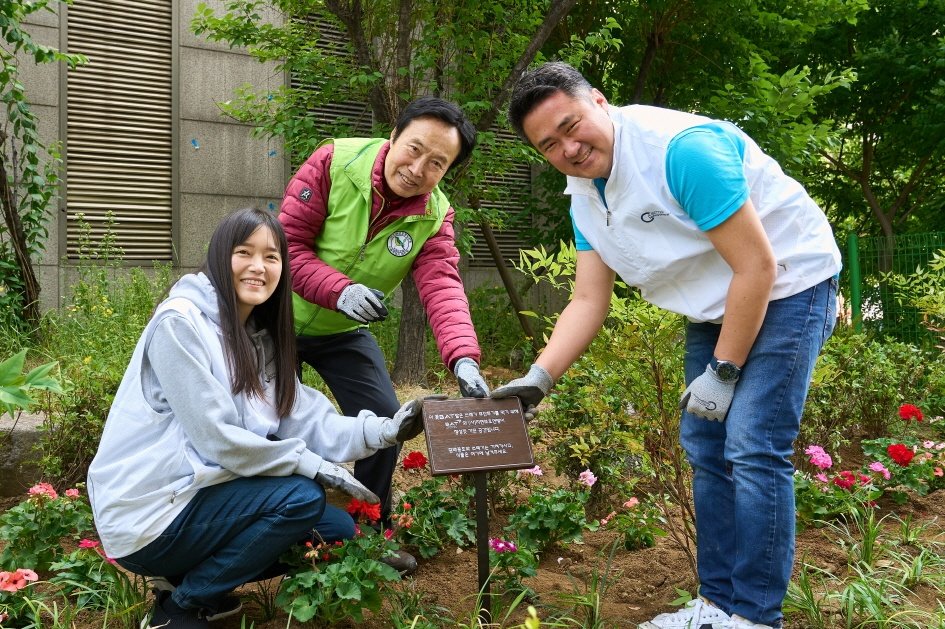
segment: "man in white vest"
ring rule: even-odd
[[[571,66],[552,61],[524,75],[512,92],[509,115],[513,128],[567,178],[577,253],[575,289],[547,344],[527,374],[493,391],[492,398],[519,396],[525,405],[536,405],[593,340],[607,316],[616,275],[639,290],[645,300],[688,317],[685,362],[686,389],[681,398],[681,441],[693,468],[700,596],[679,611],[662,614],[638,626],[643,629],[736,629],[781,627],[782,605],[793,566],[795,529],[792,452],[815,361],[834,325],[840,255],[826,217],[802,187],[737,126],[696,115],[649,106],[614,107]]]

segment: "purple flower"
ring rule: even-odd
[[[588,487],[592,487],[597,481],[597,477],[588,469],[587,469],[579,474],[579,482],[580,482]]]
[[[516,472],[519,477],[526,475],[531,475],[540,477],[544,474],[539,465],[535,465],[534,467],[526,469],[521,469]]]
[[[516,552],[517,548],[513,542],[504,540],[497,538],[490,538],[489,543],[490,548],[497,553]]]

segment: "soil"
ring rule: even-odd
[[[634,551],[617,550],[607,572],[608,554],[616,538],[615,532],[604,530],[585,534],[583,543],[549,550],[542,558],[537,576],[524,580],[536,593],[538,606],[561,604],[561,597],[570,593],[583,593],[594,575],[609,575],[601,601],[602,627],[633,627],[659,613],[673,610],[671,602],[679,597],[679,590],[695,593],[696,583],[685,554],[667,537],[657,538],[656,547]],[[474,626],[477,584],[477,549],[449,547],[430,560],[419,559],[418,571],[399,585],[422,595],[424,609],[431,610],[438,606],[449,611],[444,615],[468,626]],[[796,567],[803,562],[840,574],[846,571],[846,554],[828,529],[811,528],[798,534]],[[245,621],[238,616],[213,623],[212,629],[245,629],[253,625],[257,629],[281,629],[287,626],[287,617],[280,611],[275,618],[266,619],[258,602],[261,585],[249,584],[237,591],[243,598]],[[933,522],[925,534],[939,536],[945,533],[938,521],[945,521],[945,492],[937,492],[925,497],[916,497],[906,505],[880,504],[883,513],[893,509],[901,517],[911,516],[916,522]],[[392,626],[388,613],[383,612],[348,626],[366,629],[385,629]],[[399,469],[395,476],[395,487],[402,491],[428,476],[428,472],[405,472]],[[82,613],[73,626],[77,629],[99,629],[104,626],[102,616]],[[939,605],[933,593],[919,590],[913,603],[933,611]],[[525,607],[522,603],[506,623],[490,625],[495,627],[517,625],[524,620]],[[426,450],[422,436],[405,445],[404,451]],[[503,616],[511,601],[504,599],[495,606],[497,619]],[[399,391],[403,399],[428,393],[421,389]],[[19,500],[1,500],[0,511],[11,506]],[[802,624],[788,622],[785,629],[804,629]],[[500,520],[492,522],[493,533],[501,532]],[[262,585],[273,590],[279,582],[275,580]],[[504,381],[493,374],[489,382]],[[536,453],[536,460],[542,464],[541,453]],[[540,616],[547,617],[548,611],[539,611]],[[546,476],[542,482],[554,481]]]

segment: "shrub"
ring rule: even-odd
[[[0,569],[13,570],[18,567],[28,567],[39,572],[46,572],[62,552],[61,539],[70,536],[77,541],[80,536],[92,529],[92,518],[91,509],[86,498],[82,496],[77,488],[66,490],[61,496],[49,483],[40,483],[30,489],[26,500],[8,510],[0,516],[0,539],[5,543],[0,553]]]
[[[156,303],[171,283],[170,266],[158,266],[150,276],[137,267],[126,272],[118,267],[122,255],[113,247],[109,221],[107,234],[99,249],[89,248],[88,225],[83,225],[84,234],[78,275],[68,305],[61,310],[47,313],[41,326],[42,352],[60,361],[65,393],[56,399],[48,398],[39,406],[46,414],[40,446],[42,467],[45,474],[67,484],[83,480],[96,449],[113,399],[140,334],[150,318]]]
[[[839,327],[826,344],[816,367],[801,426],[800,442],[820,443],[834,450],[860,434],[874,438],[894,433],[900,426],[896,424],[897,410],[903,400],[927,398],[929,383],[928,377],[929,357],[920,349],[908,344],[886,340],[880,341],[855,332],[851,328]]]
[[[472,544],[476,538],[476,522],[468,515],[474,491],[474,487],[466,486],[445,477],[439,476],[425,480],[407,491],[392,517],[399,525],[396,530],[396,536],[403,544],[415,546],[422,557],[431,558],[450,542],[462,547]]]

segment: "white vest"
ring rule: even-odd
[[[628,284],[639,288],[644,300],[697,321],[721,321],[732,271],[707,237],[670,194],[665,172],[666,151],[672,138],[687,128],[711,122],[707,117],[655,107],[637,105],[608,109],[615,128],[614,164],[604,192],[606,208],[592,180],[568,176],[565,194],[571,195],[574,223],[603,261]],[[825,216],[799,183],[791,178],[742,131],[746,146],[743,166],[752,200],[777,259],[777,275],[771,294],[771,301],[792,296],[840,272],[840,254]]]

